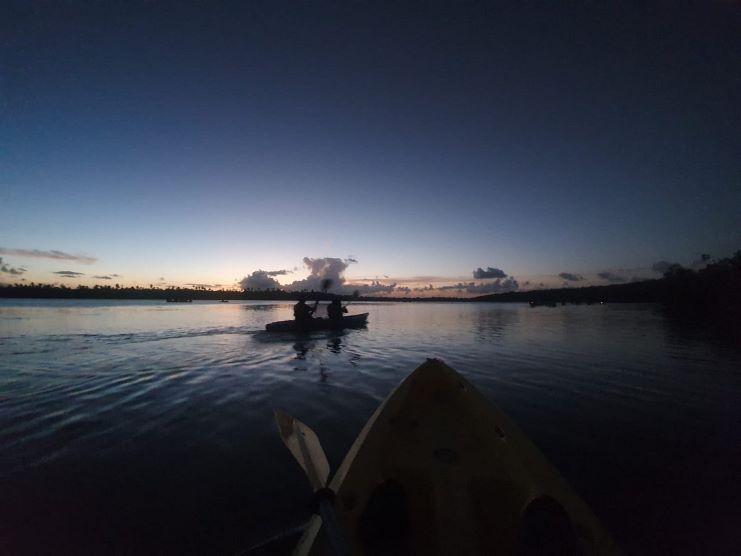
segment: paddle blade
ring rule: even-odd
[[[279,409],[275,409],[274,413],[281,438],[288,449],[306,473],[312,487],[315,491],[326,486],[330,468],[324,451],[315,432],[305,424]]]

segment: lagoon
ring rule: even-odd
[[[492,303],[351,303],[350,312],[370,312],[367,329],[297,335],[265,333],[265,323],[291,318],[290,303],[245,301],[168,304],[158,300],[0,300],[0,553],[235,553],[306,520],[309,489],[302,473],[278,438],[271,411],[276,406],[292,413],[317,431],[334,469],[367,419],[392,388],[427,357],[439,357],[458,370],[517,422],[590,505],[627,552],[637,554],[739,553],[741,544],[736,524],[741,490],[737,473],[741,454],[741,350],[734,336],[650,304],[546,307]]]

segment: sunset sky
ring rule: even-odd
[[[653,267],[659,260],[694,265],[705,254],[724,257],[741,248],[741,12],[734,2],[705,3],[701,8],[642,7],[534,9],[511,3],[247,2],[29,2],[5,2],[0,17],[2,45],[0,171],[0,282],[99,283],[234,286],[260,269],[283,286],[325,273],[387,292],[474,283],[473,292],[606,283],[661,276]]]

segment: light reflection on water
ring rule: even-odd
[[[119,552],[233,552],[304,519],[308,486],[275,433],[271,410],[281,406],[316,429],[335,468],[370,413],[400,380],[427,357],[442,357],[509,413],[555,463],[631,553],[718,551],[739,542],[732,518],[738,497],[740,366],[740,349],[651,306],[570,306],[554,308],[488,304],[357,304],[350,312],[370,312],[368,329],[303,335],[266,333],[265,323],[291,318],[291,304],[256,302],[169,304],[152,301],[0,300],[0,524],[1,552],[100,552],[115,546]]]

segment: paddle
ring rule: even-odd
[[[274,413],[281,438],[286,446],[307,475],[315,496],[318,501],[319,513],[334,554],[341,556],[349,556],[351,552],[337,521],[333,503],[334,493],[326,486],[330,471],[329,464],[323,449],[315,432],[305,424],[284,412],[275,408]]]
[[[326,278],[322,280],[321,285],[321,289],[322,293],[326,293],[332,285],[334,281],[330,278]],[[314,307],[313,312],[315,312],[318,306],[319,300],[320,299],[316,299]]]

